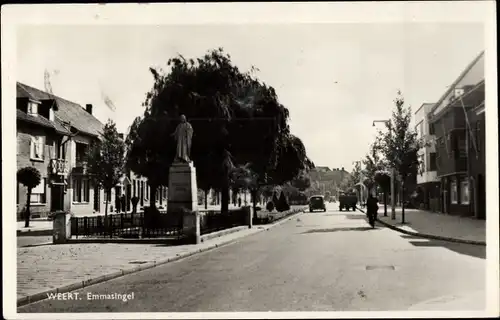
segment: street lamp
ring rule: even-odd
[[[393,166],[391,169],[391,187],[390,185],[391,193],[391,220],[395,220],[396,218],[395,205],[395,169]],[[389,120],[374,120],[372,125],[374,128],[376,123],[384,123],[388,125],[389,131],[389,135],[392,139],[392,134],[391,121]]]

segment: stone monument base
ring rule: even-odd
[[[196,175],[196,170],[192,162],[187,163],[181,162],[174,162],[170,168],[169,175],[168,197],[167,212],[172,213],[180,212],[181,210],[198,211],[198,193]]]

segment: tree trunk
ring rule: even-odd
[[[229,210],[229,205],[230,197],[229,192],[229,188],[227,185],[223,187],[221,191],[221,214],[228,214]]]
[[[107,189],[106,192],[105,212],[104,220],[104,224],[105,232],[108,231],[108,200],[111,196],[111,189]]]
[[[387,199],[388,199],[387,195],[387,191],[385,189],[384,191],[384,195],[383,193],[384,201],[384,216],[387,216]]]
[[[208,203],[207,205],[208,198],[208,194],[209,190],[204,190],[204,200],[205,210],[209,209],[208,208]]]
[[[402,200],[401,204],[402,210],[402,224],[406,223],[405,222],[405,208],[404,203],[405,187],[403,182],[401,190],[401,196]]]
[[[253,205],[253,219],[256,219],[257,217],[257,210],[256,212],[257,204],[257,189],[253,189],[251,190],[251,194]]]
[[[30,201],[32,189],[28,187],[27,194],[27,201],[25,215],[25,228],[27,228],[29,227],[30,217]]]

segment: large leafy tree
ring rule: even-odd
[[[105,223],[107,223],[108,203],[107,199],[111,193],[111,191],[117,184],[124,173],[125,161],[125,143],[120,137],[116,128],[116,124],[112,120],[108,120],[103,129],[102,136],[90,146],[86,156],[86,160],[88,171],[92,178],[95,184],[101,186],[107,194],[105,208]]]
[[[30,215],[30,208],[32,189],[38,186],[41,182],[41,174],[36,168],[32,167],[25,167],[17,170],[17,178],[18,182],[24,185],[27,189],[27,198],[26,207],[24,215],[25,223],[25,228],[29,227]]]
[[[154,84],[143,105],[146,107],[144,119],[140,122],[140,142],[133,144],[129,157],[132,170],[151,179],[157,179],[150,184],[168,184],[168,169],[172,162],[175,151],[175,142],[170,136],[177,126],[179,116],[184,113],[194,130],[191,157],[197,169],[198,186],[205,190],[214,189],[221,192],[222,213],[228,212],[230,176],[236,166],[245,165],[253,174],[255,180],[252,186],[253,198],[259,186],[278,183],[291,179],[303,168],[311,162],[306,158],[301,158],[306,154],[300,139],[291,136],[288,124],[289,111],[278,100],[275,90],[256,78],[253,69],[245,73],[232,64],[229,55],[220,49],[210,51],[200,58],[187,60],[180,55],[167,61],[170,71],[166,72],[161,69],[150,69],[154,77]],[[289,160],[300,168],[296,168],[284,162]],[[164,175],[155,175],[160,171]]]
[[[417,133],[411,128],[411,106],[406,108],[404,98],[399,90],[395,102],[395,107],[390,122],[386,124],[388,130],[384,133],[380,132],[380,143],[382,152],[390,165],[394,167],[400,179],[401,185],[402,197],[403,200],[408,182],[414,180],[418,172],[419,165],[418,150],[423,146],[423,142],[417,137]],[[402,223],[405,223],[404,200],[402,206]]]
[[[292,185],[300,191],[303,192],[311,186],[311,179],[308,173],[304,171],[301,172],[301,173],[294,178],[291,182]]]

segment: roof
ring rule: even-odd
[[[436,104],[434,103],[424,103],[413,113],[416,114],[423,108],[427,107],[428,106],[432,106]]]
[[[460,81],[468,74],[480,59],[484,57],[484,49],[462,72],[459,76],[441,97],[438,102],[435,103],[435,104],[430,111],[429,114],[433,114],[435,111],[441,104],[450,94],[455,88]]]
[[[17,91],[18,97],[27,98],[38,101],[47,100],[55,100],[58,108],[54,111],[55,115],[54,128],[59,129],[64,128],[62,123],[67,123],[80,132],[86,134],[94,136],[99,136],[102,132],[104,125],[95,117],[89,113],[80,105],[76,103],[40,90],[22,83],[17,82]]]

